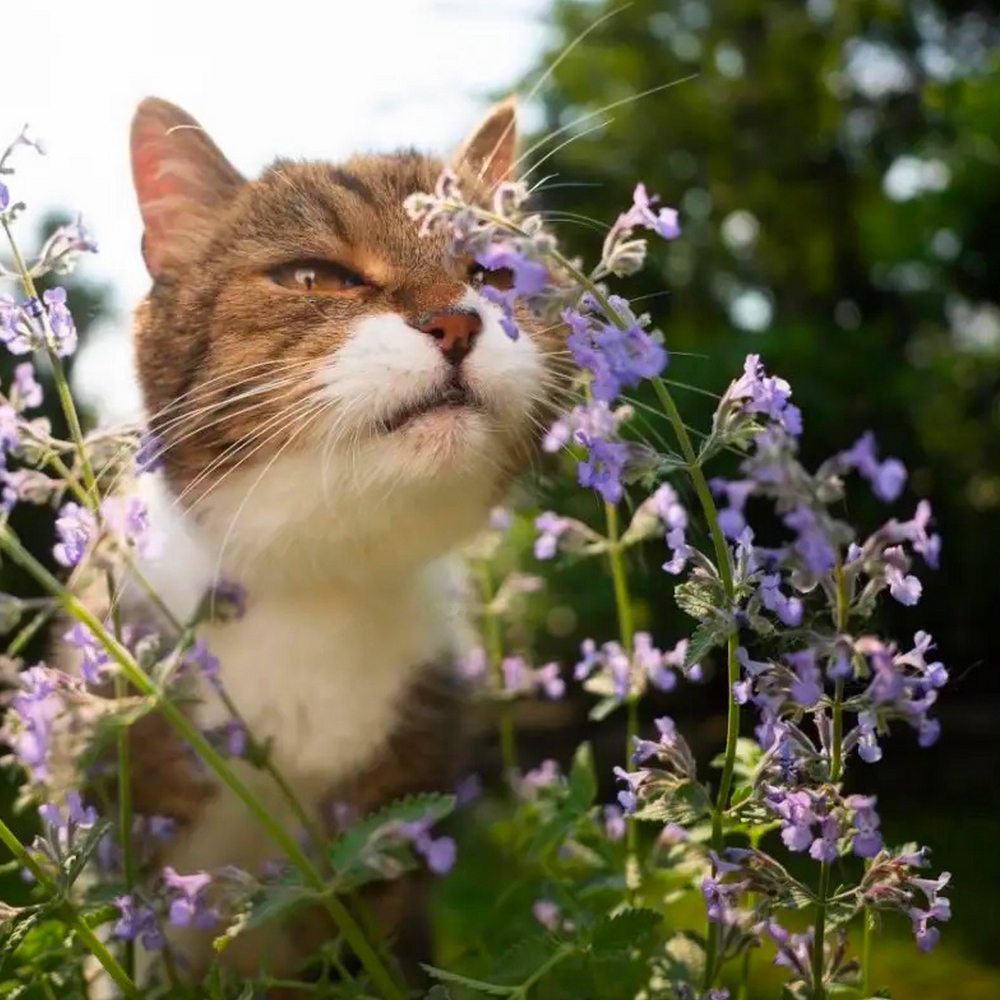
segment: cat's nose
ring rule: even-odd
[[[477,311],[468,309],[448,309],[421,318],[417,328],[434,338],[445,357],[451,364],[458,365],[471,351],[476,338],[482,330],[482,318]]]

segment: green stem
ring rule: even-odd
[[[653,379],[654,389],[673,426],[712,538],[720,578],[730,607],[735,607],[736,598],[730,552],[719,523],[716,505],[687,430],[672,396],[662,380]],[[738,637],[734,632],[727,639],[727,732],[723,766],[719,786],[712,813],[712,846],[719,853],[724,845],[723,820],[731,792],[740,727],[740,707],[734,696],[734,686],[739,680],[739,664],[737,659]],[[718,926],[710,921],[707,932],[705,975],[705,990],[710,989],[714,981],[719,939]]]
[[[617,506],[611,503],[604,503],[608,547],[607,552],[613,584],[620,641],[625,654],[630,664],[630,675],[626,698],[627,718],[625,757],[625,769],[630,770],[634,750],[635,739],[638,735],[638,696],[634,689],[634,678],[631,674],[634,636],[634,629],[632,608],[620,539],[620,530]],[[628,816],[626,830],[626,845],[629,858],[634,857],[637,849],[638,831],[637,823]]]
[[[36,578],[63,606],[73,617],[87,626],[122,672],[126,681],[151,700],[171,725],[217,776],[242,802],[264,830],[302,874],[310,886],[323,894],[323,903],[368,975],[388,1000],[403,1000],[405,995],[385,967],[345,905],[336,897],[328,894],[322,877],[296,840],[276,821],[267,807],[257,799],[205,737],[180,709],[147,677],[128,652],[92,613],[31,555],[5,527],[0,532],[0,548]]]
[[[83,943],[129,1000],[143,1000],[142,995],[130,976],[115,959],[71,903],[66,899],[58,910],[65,922],[72,926],[78,938]],[[30,871],[38,884],[53,895],[59,894],[61,889],[21,843],[18,838],[0,817],[0,839],[23,867]]]
[[[479,579],[483,613],[483,632],[489,666],[494,675],[498,691],[501,695],[498,704],[500,743],[504,779],[511,779],[518,765],[516,732],[510,704],[503,696],[504,680],[502,667],[503,655],[503,639],[500,619],[491,608],[495,596],[493,580],[489,565],[485,560],[481,560],[479,566]]]
[[[872,981],[872,949],[874,925],[874,919],[871,913],[866,908],[863,914],[863,924],[861,986],[861,996],[866,998],[871,996],[872,989],[871,985]]]
[[[825,1000],[826,992],[823,980],[825,960],[824,948],[830,876],[829,864],[825,861],[821,863],[817,891],[817,907],[812,960],[813,1000]],[[835,687],[831,710],[832,717],[830,783],[835,786],[841,781],[843,762],[842,756],[844,680],[837,680]],[[838,559],[835,569],[836,593],[835,624],[839,635],[846,629],[849,607],[841,561]]]

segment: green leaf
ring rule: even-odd
[[[621,700],[614,696],[609,696],[604,698],[593,706],[588,713],[588,718],[592,721],[602,721],[623,704]]]
[[[640,946],[654,935],[662,920],[662,915],[653,910],[645,908],[630,908],[614,915],[602,918],[595,927],[592,934],[590,946],[591,956],[596,959],[610,958],[621,952],[627,953]]]
[[[452,1000],[452,996],[447,987],[440,983],[438,983],[431,988],[425,995],[425,1000]]]
[[[363,861],[385,827],[400,824],[416,823],[425,819],[435,822],[450,814],[455,806],[456,799],[454,795],[434,794],[420,794],[399,799],[357,823],[329,847],[327,856],[332,869],[339,874],[350,871]]]
[[[517,992],[517,987],[503,986],[469,978],[424,964],[420,967],[433,978],[445,982],[463,986],[476,992],[497,996],[509,996]]]
[[[673,822],[688,826],[712,811],[711,800],[705,788],[699,783],[686,781],[676,785],[670,792],[665,792],[657,798],[642,805],[633,815],[636,820],[664,823]]]
[[[714,648],[724,645],[732,630],[728,623],[720,619],[713,619],[700,622],[690,638],[684,663],[684,670],[689,669],[704,659]]]
[[[703,623],[709,623],[718,617],[718,608],[724,604],[724,596],[719,581],[702,576],[685,582],[676,586],[674,593],[676,604],[688,614]]]
[[[499,985],[520,987],[534,976],[553,956],[560,947],[549,935],[537,933],[522,940],[508,949],[495,961],[491,978]]]
[[[578,747],[574,756],[569,775],[569,802],[583,809],[588,809],[594,802],[598,790],[596,773],[591,746],[585,742]]]

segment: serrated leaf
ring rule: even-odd
[[[662,920],[662,915],[653,910],[645,908],[630,908],[614,915],[602,918],[594,928],[590,946],[591,956],[596,959],[609,958],[620,952],[629,952],[653,936]]]
[[[476,992],[497,996],[509,996],[517,992],[517,987],[503,986],[479,980],[469,978],[431,966],[422,964],[421,968],[433,978],[445,982],[463,986]]]
[[[725,644],[732,630],[730,626],[722,619],[714,619],[703,621],[697,627],[691,636],[688,645],[683,667],[685,671],[699,663],[714,649]]]
[[[426,819],[433,823],[447,816],[454,810],[456,799],[454,795],[428,793],[406,797],[391,803],[382,809],[358,822],[329,847],[327,856],[332,869],[339,874],[349,871],[364,860],[364,855],[383,828],[391,825],[415,823]]]
[[[674,596],[676,603],[687,614],[701,622],[709,622],[717,616],[719,607],[724,601],[718,581],[701,578],[689,580],[675,586]]]
[[[636,820],[664,823],[677,823],[688,827],[712,810],[711,799],[703,786],[694,782],[687,781],[677,785],[670,791],[651,801],[644,803],[633,815]]]

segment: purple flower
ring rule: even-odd
[[[43,401],[42,388],[35,378],[34,367],[31,362],[23,362],[14,367],[14,388],[17,394],[19,407],[23,409],[38,407]]]
[[[626,824],[623,811],[619,805],[610,804],[605,806],[603,811],[604,819],[605,833],[609,840],[616,841],[623,839],[626,832]]]
[[[584,431],[578,431],[576,436],[578,440],[589,448],[589,455],[586,461],[578,464],[578,481],[581,486],[594,488],[607,503],[616,503],[621,500],[623,493],[621,478],[628,455],[628,446],[623,442],[615,442],[589,437]]]
[[[539,899],[532,905],[532,913],[535,919],[544,927],[549,931],[553,931],[557,928],[560,914],[559,908],[553,901],[545,899]]]
[[[146,558],[155,557],[159,551],[157,541],[151,532],[147,508],[143,500],[134,495],[106,497],[101,504],[102,514],[109,528],[127,545],[134,545],[139,553]]]
[[[220,682],[219,673],[219,660],[208,649],[203,637],[197,637],[192,645],[184,655],[182,662],[187,670],[195,674],[200,674],[214,686],[218,686]]]
[[[914,551],[922,556],[926,564],[932,568],[938,568],[941,544],[940,537],[936,534],[928,534],[927,529],[931,521],[932,515],[931,505],[927,500],[921,500],[918,504],[913,520],[901,523],[893,519],[883,529],[886,536],[893,542],[909,541]]]
[[[49,742],[54,722],[63,710],[64,702],[56,682],[64,676],[39,664],[18,673],[17,679],[19,688],[10,699],[9,710],[3,729],[4,741],[10,745],[18,762],[25,770],[32,781],[43,782],[49,778]]]
[[[532,686],[528,669],[523,656],[509,656],[504,658],[501,663],[501,671],[504,689],[507,693],[515,694],[530,690]]]
[[[675,575],[681,573],[693,553],[686,541],[686,536],[683,528],[676,528],[668,532],[666,539],[667,546],[671,551],[671,559],[663,564],[662,568],[665,572]]]
[[[866,710],[859,713],[858,718],[858,754],[867,763],[875,763],[882,758],[882,751],[877,741],[876,731],[877,727],[877,716],[872,712]]]
[[[801,624],[803,611],[802,601],[796,597],[787,597],[780,589],[781,578],[776,572],[762,577],[759,588],[759,592],[762,602],[766,608],[777,616],[782,623],[790,627],[796,627]]]
[[[516,340],[520,334],[514,315],[517,298],[530,298],[543,292],[547,288],[549,274],[546,266],[519,253],[512,245],[493,243],[484,248],[476,257],[478,263],[489,270],[510,270],[514,282],[510,289],[502,290],[486,284],[478,288],[481,295],[501,308],[501,325],[510,338]]]
[[[801,416],[797,408],[790,404],[791,390],[788,382],[782,378],[767,375],[758,355],[752,354],[746,357],[743,375],[735,381],[726,393],[726,397],[734,401],[742,401],[742,412],[749,414],[760,414],[779,424],[790,434],[795,436],[801,433]]]
[[[644,772],[627,772],[619,766],[615,766],[613,773],[617,779],[626,783],[627,788],[618,792],[617,797],[619,803],[626,814],[631,814],[635,812],[637,804],[637,791],[644,776]]]
[[[846,798],[846,803],[851,812],[851,820],[854,831],[852,839],[852,849],[857,856],[865,858],[875,857],[884,845],[879,831],[880,819],[874,807],[876,800],[874,796],[853,795]]]
[[[0,212],[5,211],[8,207],[10,203],[9,190],[6,185],[0,182]]]
[[[433,838],[430,833],[430,820],[422,820],[411,823],[403,824],[401,830],[402,835],[411,842],[414,848],[424,859],[429,869],[436,874],[445,875],[451,870],[456,860],[457,852],[455,841],[450,837]]]
[[[543,666],[536,671],[536,682],[547,697],[553,700],[558,700],[564,696],[566,688],[565,682],[562,678],[560,664],[556,661]]]
[[[711,479],[709,485],[715,496],[724,496],[729,505],[718,511],[719,525],[726,537],[735,541],[747,526],[744,514],[746,502],[757,486],[753,480],[728,481],[719,477]]]
[[[816,838],[810,846],[809,853],[814,860],[825,862],[829,864],[837,860],[839,855],[838,842],[840,835],[840,827],[835,817],[827,816],[820,819],[820,837]]]
[[[892,502],[900,495],[906,482],[907,474],[905,467],[898,459],[891,458],[882,463],[878,462],[876,455],[877,450],[874,436],[869,430],[849,450],[841,454],[841,459],[848,468],[856,468],[860,474],[870,481],[875,495],[885,502]]]
[[[822,688],[821,673],[815,661],[815,654],[813,650],[805,650],[787,654],[785,658],[795,671],[796,678],[792,683],[789,694],[795,703],[805,708],[812,708],[817,704],[822,696]]]
[[[207,905],[205,898],[205,891],[211,883],[211,876],[205,872],[200,872],[189,875],[179,875],[172,867],[166,866],[163,870],[164,883],[169,892],[169,922],[176,927],[194,927],[201,930],[207,930],[214,926],[219,918],[218,913]]]
[[[813,840],[812,826],[819,820],[813,810],[810,795],[806,790],[790,791],[769,786],[767,793],[767,804],[778,816],[782,822],[782,840],[789,849],[795,852],[805,851],[809,848]]]
[[[583,405],[579,405],[552,424],[543,441],[543,448],[546,452],[553,453],[562,449],[575,439],[576,431],[582,431],[592,438],[610,439],[617,433],[619,417],[606,402],[596,400]]]
[[[161,440],[151,431],[146,430],[141,433],[138,447],[135,454],[135,460],[137,471],[141,474],[157,471],[163,467],[162,455],[164,451]]]
[[[557,551],[560,537],[568,531],[572,525],[572,520],[560,516],[551,511],[545,511],[535,519],[535,528],[539,533],[534,544],[534,552],[536,559],[545,560],[553,558]]]
[[[836,562],[836,555],[814,512],[806,506],[799,506],[784,517],[782,522],[798,534],[794,547],[811,573],[821,575],[832,569]]]
[[[38,812],[40,817],[53,833],[60,834],[69,840],[76,829],[91,829],[99,818],[94,806],[85,807],[79,792],[73,789],[65,795],[65,809],[51,802],[39,807]]]
[[[922,594],[922,584],[918,578],[910,574],[905,574],[897,566],[889,564],[885,568],[885,579],[889,587],[890,594],[900,603],[906,606],[912,606],[918,603]],[[886,550],[887,555],[890,550]]]
[[[112,661],[89,627],[77,620],[73,625],[63,636],[64,640],[79,650],[81,654],[80,672],[85,682],[91,685],[99,685],[103,679],[103,674]]]
[[[96,523],[92,512],[73,502],[67,502],[61,509],[55,525],[59,540],[52,550],[56,559],[64,567],[74,567],[82,558],[87,546],[96,534]]]
[[[663,207],[655,210],[653,206],[660,201],[659,196],[648,194],[644,185],[640,182],[634,187],[633,204],[629,210],[620,216],[617,225],[623,228],[642,227],[655,232],[664,239],[671,240],[679,236],[681,231],[679,224],[677,211],[671,208]]]
[[[584,296],[585,314],[571,309],[563,312],[563,321],[572,329],[566,342],[577,365],[594,375],[591,387],[595,399],[609,403],[619,396],[623,388],[635,388],[642,380],[658,376],[667,365],[667,351],[643,329],[644,321],[634,315],[625,299],[613,295],[608,297],[608,305],[612,315],[605,314],[604,307],[589,296]]]
[[[31,328],[14,300],[8,296],[0,294],[0,338],[6,346],[10,353],[18,356],[30,353],[35,347],[35,342]]]
[[[42,297],[48,312],[49,326],[53,335],[55,352],[60,357],[66,357],[73,354],[77,345],[77,333],[73,318],[66,304],[66,291],[60,287],[55,287],[45,291]]]
[[[144,948],[149,951],[156,951],[162,949],[166,942],[155,913],[151,907],[139,904],[128,894],[115,898],[114,903],[117,907],[120,915],[112,930],[113,935],[121,940],[130,941],[138,939]]]

